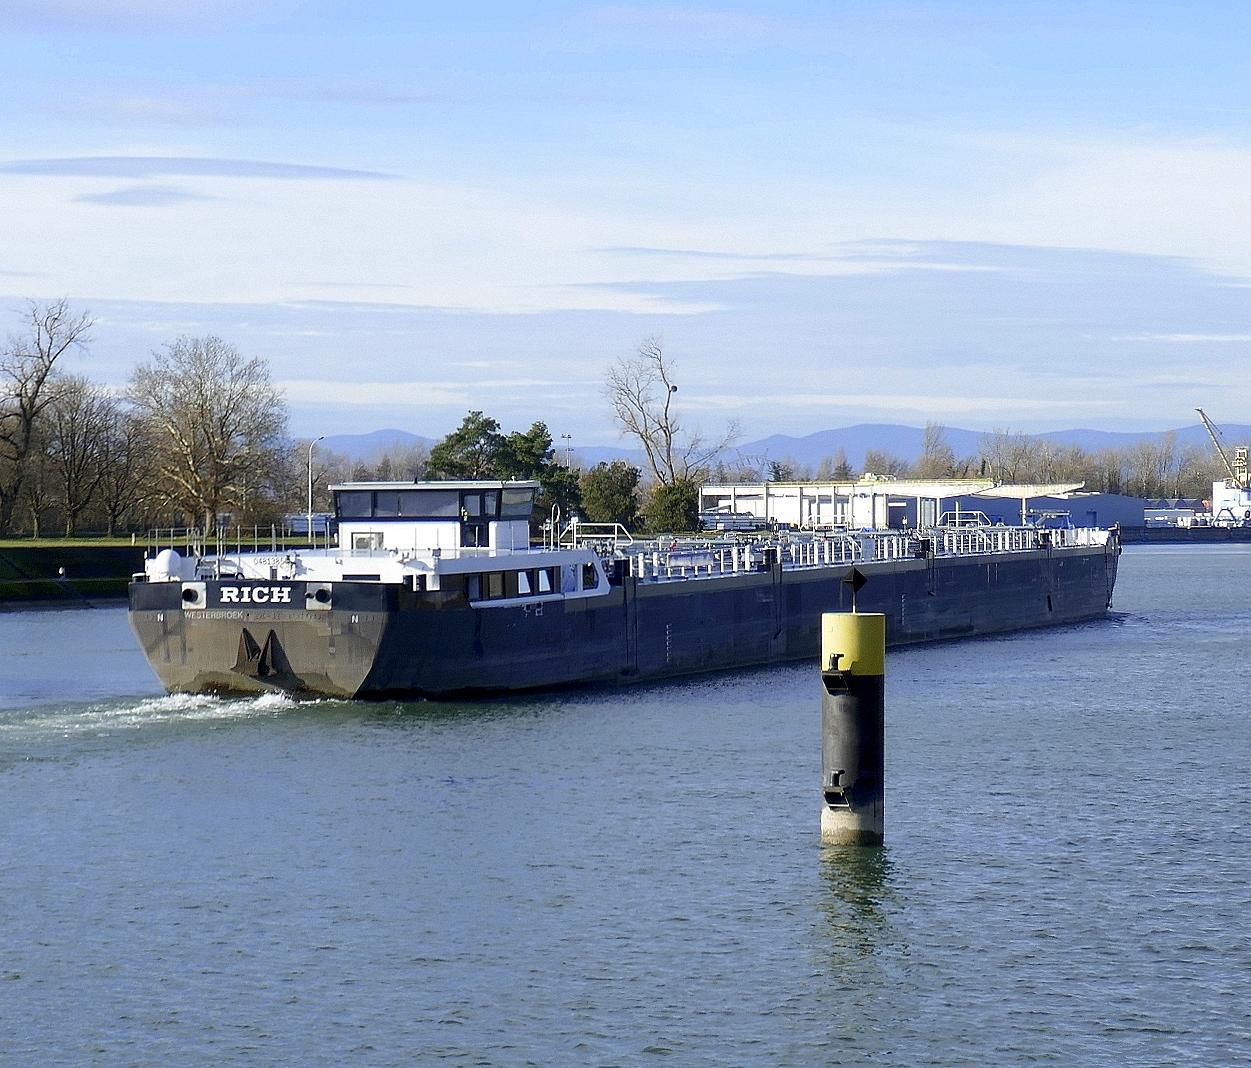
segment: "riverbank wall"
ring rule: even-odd
[[[68,542],[63,545],[17,546],[9,545],[0,547],[0,607],[25,602],[60,602],[70,605],[98,598],[125,597],[131,575],[143,569],[144,548],[140,546],[102,546],[78,545]]]
[[[1122,544],[1215,544],[1235,542],[1251,542],[1251,527],[1162,527],[1122,527],[1120,532]]]

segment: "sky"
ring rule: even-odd
[[[474,407],[512,428],[540,419],[581,446],[617,441],[601,388],[605,365],[655,335],[675,362],[686,419],[713,432],[733,418],[749,438],[867,422],[944,423],[974,428],[1150,430],[1190,424],[1198,404],[1220,421],[1251,423],[1251,5],[1074,3],[362,4],[252,0],[0,0],[0,327],[15,329],[23,300],[64,297],[97,316],[92,349],[67,368],[120,388],[136,362],[178,335],[214,333],[271,362],[300,436],[398,428],[437,437]]]

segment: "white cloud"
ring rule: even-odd
[[[1213,140],[1121,141],[1043,141],[1037,146],[1035,166],[1020,171],[963,221],[957,216],[946,223],[947,237],[1191,257],[1220,269],[1251,276],[1251,150]]]
[[[731,410],[765,406],[783,410],[794,407],[826,407],[840,410],[859,409],[914,412],[935,415],[987,412],[1029,413],[1078,409],[1112,409],[1120,402],[1088,399],[1083,400],[1007,397],[950,396],[915,394],[876,394],[856,393],[836,394],[806,393],[799,394],[702,395],[687,403],[687,407]]]
[[[535,379],[489,380],[461,383],[406,381],[401,382],[305,380],[282,380],[275,384],[283,390],[290,402],[300,404],[362,405],[370,406],[397,405],[420,407],[438,405],[466,405],[483,402],[481,398],[483,392],[507,390],[512,391],[545,390],[557,387],[567,388],[570,383]]]
[[[176,176],[185,177],[280,179],[302,180],[319,179],[342,180],[391,180],[398,176],[371,171],[282,162],[204,157],[147,155],[119,156],[88,156],[11,160],[0,164],[0,174],[75,177],[147,178]]]
[[[262,303],[341,299],[343,286],[351,286],[362,301],[518,313],[557,309],[592,309],[654,314],[685,314],[714,310],[717,305],[621,285],[621,267],[610,255],[584,251],[632,224],[489,189],[445,187],[406,181],[377,181],[377,173],[241,161],[151,157],[98,157],[89,159],[22,161],[0,167],[0,192],[10,209],[0,216],[0,241],[13,267],[43,274],[50,292],[82,293],[96,299]],[[176,196],[119,190],[109,178],[167,175],[183,177]],[[666,271],[672,277],[702,277],[706,271]],[[145,200],[152,212],[136,210]],[[658,225],[647,236],[662,236]]]
[[[1108,340],[1123,342],[1155,342],[1159,341],[1181,343],[1202,343],[1209,342],[1222,343],[1251,341],[1251,334],[1182,333],[1144,333],[1141,334],[1114,336]]]
[[[173,187],[163,186],[136,186],[108,192],[91,194],[82,194],[74,199],[80,202],[92,203],[109,206],[144,207],[157,207],[180,203],[187,201],[211,199],[202,195]]]

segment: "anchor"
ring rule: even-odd
[[[300,682],[294,674],[274,631],[269,631],[263,646],[259,644],[247,628],[243,628],[240,637],[236,662],[231,671],[246,676],[280,685]]]

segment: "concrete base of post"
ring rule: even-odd
[[[821,818],[821,837],[823,845],[871,846],[884,844],[884,823],[882,806],[874,805],[872,811],[853,812],[847,808],[835,808],[827,805],[822,807]]]

